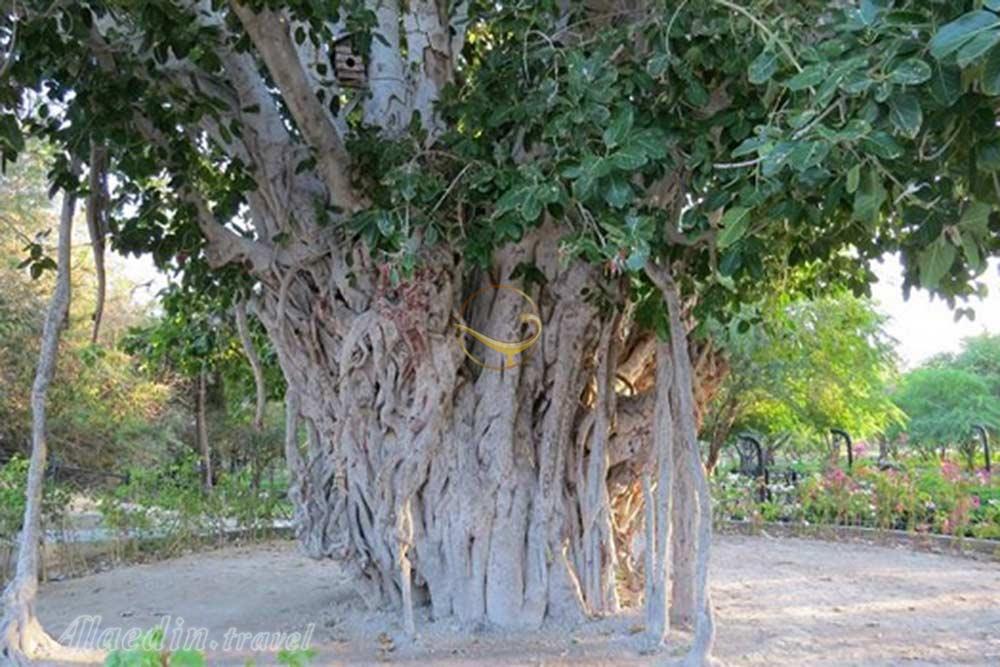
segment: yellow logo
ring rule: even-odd
[[[487,292],[499,290],[507,290],[513,292],[530,305],[531,312],[522,312],[519,316],[519,321],[534,326],[534,331],[524,340],[508,341],[496,339],[460,323],[456,324],[459,342],[465,354],[476,363],[487,369],[496,370],[510,369],[517,366],[516,357],[527,350],[537,342],[542,333],[542,323],[537,305],[526,293],[514,287],[506,285],[493,285],[476,291],[463,303],[461,316],[466,319],[469,308],[476,298]],[[474,355],[466,345],[466,335],[470,336],[488,348],[502,355],[504,360],[503,365],[491,365]]]

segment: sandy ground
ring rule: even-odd
[[[146,565],[133,566],[43,586],[39,612],[45,626],[58,638],[81,615],[100,615],[100,627],[149,628],[169,618],[172,630],[182,618],[185,628],[207,628],[211,665],[241,664],[255,656],[258,665],[273,664],[273,654],[244,649],[223,651],[229,627],[241,633],[304,631],[314,623],[312,644],[319,652],[315,665],[448,665],[453,667],[530,665],[629,666],[671,664],[682,651],[686,637],[675,634],[673,646],[654,656],[641,651],[638,616],[634,614],[534,632],[514,634],[431,621],[418,615],[418,638],[405,641],[396,616],[368,611],[333,563],[314,562],[298,554],[290,542],[246,548],[233,548]],[[719,628],[716,655],[726,665],[865,665],[1000,665],[1000,564],[893,548],[792,539],[726,536],[715,539],[712,586]]]

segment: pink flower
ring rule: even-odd
[[[958,482],[962,474],[960,468],[956,463],[949,461],[943,461],[941,464],[941,473],[949,482]]]
[[[971,499],[972,507],[975,508],[979,508],[981,504],[980,498],[977,496],[972,496]]]
[[[991,478],[991,472],[984,469],[979,469],[976,474],[979,480],[982,485],[989,485]]]

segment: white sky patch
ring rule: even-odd
[[[141,306],[146,306],[157,300],[158,294],[167,284],[167,276],[157,270],[150,255],[132,256],[125,256],[114,253],[118,271],[129,282],[133,284],[132,297],[133,302]]]
[[[888,255],[874,268],[879,280],[872,288],[873,298],[882,312],[889,316],[888,333],[898,341],[897,351],[905,368],[914,368],[938,353],[958,351],[964,338],[985,333],[1000,334],[1000,265],[997,260],[991,260],[988,269],[978,280],[988,285],[989,293],[985,299],[971,298],[966,302],[958,302],[958,307],[972,307],[976,313],[975,322],[965,318],[957,322],[946,302],[939,298],[932,301],[928,291],[913,289],[908,300],[903,299],[903,272],[897,255]]]

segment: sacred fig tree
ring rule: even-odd
[[[741,304],[773,290],[821,292],[832,286],[863,292],[874,278],[870,262],[888,251],[900,252],[907,281],[952,297],[970,295],[996,244],[1000,151],[995,112],[1000,85],[1000,2],[990,1],[741,3],[737,0],[484,2],[411,0],[62,2],[21,0],[4,6],[0,139],[5,161],[14,158],[26,133],[47,137],[66,153],[55,169],[59,186],[87,191],[66,173],[71,156],[105,173],[109,196],[90,196],[90,206],[106,205],[111,245],[123,252],[148,252],[190,290],[238,293],[263,323],[280,359],[294,409],[309,428],[308,448],[289,447],[300,538],[311,555],[339,559],[371,598],[392,605],[430,604],[433,615],[531,628],[550,618],[612,612],[618,605],[616,573],[644,571],[649,636],[658,644],[671,621],[694,626],[691,664],[708,661],[714,626],[706,587],[711,511],[696,435],[702,408],[723,370],[706,335],[708,321],[730,319]],[[469,329],[498,344],[538,337],[535,346],[509,357],[481,344]],[[640,558],[630,538],[644,523],[646,547]]]

